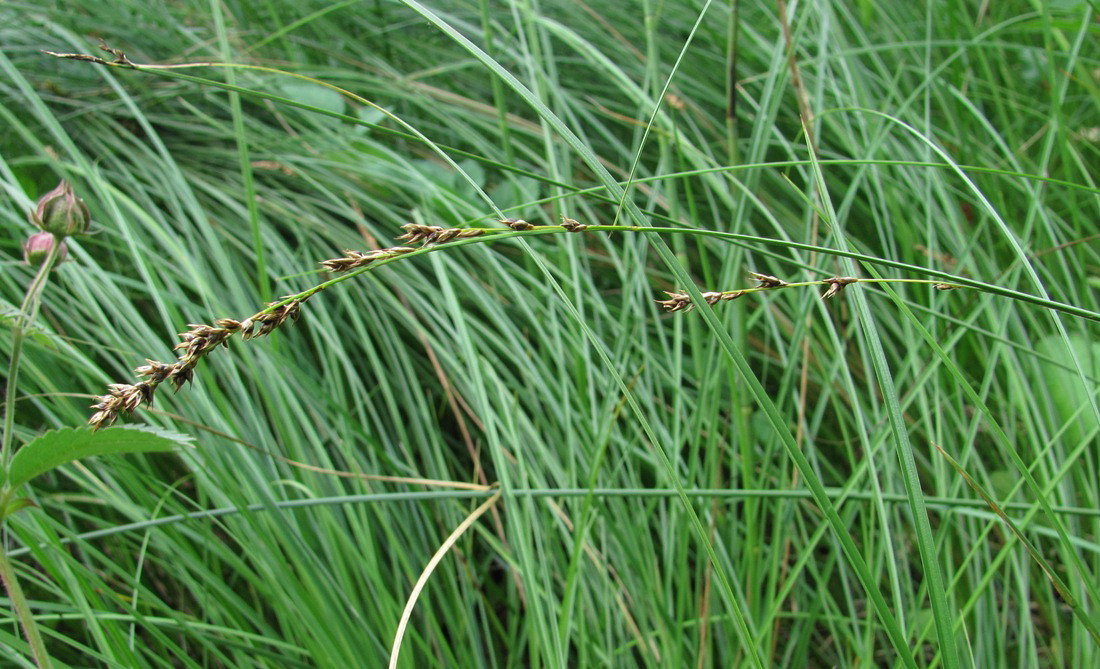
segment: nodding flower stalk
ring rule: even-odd
[[[48,279],[49,274],[66,255],[65,237],[86,233],[90,222],[89,210],[83,201],[75,195],[70,184],[63,179],[56,187],[39,198],[33,211],[28,213],[28,219],[39,231],[29,236],[22,244],[25,263],[39,269],[27,289],[18,314],[12,324],[12,349],[9,365],[4,406],[2,444],[0,448],[0,464],[5,476],[12,452],[14,417],[14,405],[17,388],[18,369],[25,330],[36,317],[39,304],[39,297]]]
[[[18,313],[13,321],[11,351],[3,410],[3,431],[0,449],[0,476],[3,480],[0,498],[6,501],[10,491],[7,479],[14,438],[14,419],[20,359],[26,331],[37,315],[41,295],[51,272],[66,254],[65,238],[86,233],[90,222],[89,210],[83,201],[76,197],[69,183],[63,180],[57,186],[39,199],[34,210],[28,214],[29,220],[39,231],[29,236],[22,245],[25,263],[38,269],[26,292]],[[16,618],[22,628],[36,666],[48,669],[52,664],[28,601],[17,578],[12,564],[0,545],[0,579],[9,599]],[[0,512],[0,523],[10,510],[5,506]]]
[[[95,429],[107,427],[121,416],[126,416],[141,406],[152,404],[156,388],[166,381],[177,390],[192,380],[196,364],[209,353],[228,345],[229,339],[238,334],[245,340],[269,334],[285,323],[297,320],[303,303],[319,292],[337,283],[389,262],[460,244],[487,242],[523,235],[534,235],[558,231],[577,233],[601,231],[642,231],[630,226],[602,226],[585,224],[563,215],[559,225],[537,226],[521,219],[512,218],[498,220],[506,228],[456,228],[410,223],[401,226],[403,234],[395,238],[399,241],[420,246],[390,246],[367,251],[345,250],[343,256],[320,261],[320,265],[326,272],[339,275],[296,294],[285,296],[267,304],[263,310],[241,321],[225,318],[216,320],[213,325],[189,324],[175,348],[181,352],[175,361],[168,363],[151,360],[133,369],[140,382],[109,384],[106,394],[96,398],[89,424]],[[702,296],[706,304],[712,305],[761,291],[817,285],[828,287],[822,297],[829,298],[839,295],[845,286],[856,283],[906,282],[935,284],[936,289],[945,290],[960,286],[935,280],[909,279],[865,279],[853,277],[839,277],[791,283],[770,275],[753,272],[748,275],[758,283],[754,287],[722,292],[704,292]],[[668,299],[656,301],[670,312],[691,310],[695,305],[686,293],[666,292]]]

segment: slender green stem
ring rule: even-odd
[[[25,329],[34,319],[37,314],[39,303],[38,298],[48,279],[49,274],[60,255],[62,238],[54,237],[54,243],[27,290],[12,327],[12,349],[9,365],[4,406],[2,445],[0,449],[0,470],[5,481],[12,448],[14,425],[14,407],[17,388],[18,367],[20,362],[22,345],[25,337]]]
[[[13,440],[15,405],[18,371],[26,328],[32,323],[36,316],[40,302],[39,297],[46,284],[50,272],[60,256],[62,245],[62,238],[55,236],[54,243],[27,290],[12,327],[12,349],[9,365],[4,407],[2,446],[0,450],[0,465],[4,482],[0,495],[0,514],[6,514],[11,493],[6,484]],[[0,540],[0,577],[29,644],[35,661],[40,668],[52,666],[36,623],[31,613],[28,603],[5,551],[2,540]],[[0,525],[5,518],[0,515]]]
[[[369,504],[412,501],[482,499],[493,495],[494,489],[482,490],[420,490],[310,498],[259,503],[243,507],[221,507],[164,516],[88,531],[60,540],[62,546],[76,541],[87,541],[184,522],[243,514],[347,504]],[[680,492],[672,488],[618,488],[586,487],[582,488],[517,488],[510,492],[516,498],[588,498],[606,500],[616,498],[676,498]],[[719,499],[745,500],[756,499],[812,500],[812,493],[806,489],[684,488],[687,497],[704,500]],[[984,500],[960,497],[926,496],[925,501],[933,510],[943,510],[946,514],[960,512],[983,518],[989,505]],[[902,493],[882,493],[826,487],[825,492],[830,499],[860,501],[873,501],[880,499],[886,503],[905,503],[909,499]],[[1100,508],[1060,505],[1050,507],[1058,515],[1100,518]],[[998,507],[1005,510],[1032,512],[1037,506],[1031,502],[1001,502]],[[1030,529],[1043,536],[1052,536],[1056,532],[1044,526]],[[12,550],[9,557],[18,557],[29,553],[30,549],[25,547]],[[1086,544],[1083,539],[1081,545],[1097,553],[1096,543]],[[1016,524],[1025,524],[1030,517],[1026,516]]]
[[[40,632],[31,612],[27,599],[17,579],[12,564],[0,542],[0,578],[7,593],[26,637],[36,664],[42,669],[52,667],[52,663],[47,652]]]
[[[200,85],[244,94],[256,99],[267,100],[372,129],[372,131],[412,141],[425,142],[422,136],[370,122],[352,115],[313,106],[306,103],[264,91],[181,73],[179,69],[208,67],[253,70],[291,77],[329,88],[359,103],[374,107],[370,102],[348,90],[317,78],[266,66],[238,63],[214,62],[198,62],[162,65],[138,63],[127,65],[96,59],[91,61],[109,67],[130,69],[166,78],[192,82]],[[920,167],[957,169],[967,173],[988,174],[1019,178],[1087,192],[1100,192],[1100,188],[1044,175],[980,165],[918,160],[861,158],[857,159],[829,159],[813,161],[822,166],[875,166]],[[570,195],[597,194],[608,189],[605,184],[584,188],[551,179],[543,174],[527,170],[498,159],[433,141],[432,146],[451,154],[572,191]],[[636,178],[631,182],[637,184],[715,173],[733,173],[768,168],[783,168],[809,166],[812,161],[799,159],[752,162],[731,161],[730,164]],[[65,54],[43,51],[48,55],[65,59],[90,60],[84,54]],[[525,203],[530,205],[547,200],[560,199],[561,195]],[[602,200],[612,202],[617,200],[603,195]],[[617,184],[625,186],[625,181]],[[254,44],[249,50],[257,48]]]
[[[813,280],[809,281],[783,283],[779,285],[764,285],[725,291],[721,291],[720,295],[742,295],[750,293],[770,291],[790,288],[823,285],[830,285],[830,280]],[[850,284],[865,283],[904,283],[943,286],[947,288],[959,288],[963,286],[932,279],[877,278],[866,278],[850,277]]]
[[[623,225],[587,225],[586,232],[641,232],[665,234],[686,234],[719,238],[734,241],[776,246],[849,258],[870,264],[884,266],[933,277],[935,281],[908,279],[859,279],[859,282],[902,282],[943,284],[974,289],[991,294],[1028,303],[1093,321],[1100,321],[1100,313],[1075,305],[1061,302],[938,270],[854,252],[777,239],[705,229],[674,227],[647,227]],[[561,225],[546,225],[520,231],[497,228],[480,228],[485,234],[438,244],[427,245],[410,252],[378,260],[368,265],[352,270],[298,293],[275,302],[259,313],[267,313],[292,302],[304,300],[331,286],[394,261],[463,245],[484,243],[517,237],[561,233],[568,232]],[[789,285],[821,284],[820,280]]]
[[[725,122],[726,126],[727,154],[727,164],[732,165],[738,164],[737,147],[738,134],[737,117],[737,110],[738,90],[737,92],[740,24],[740,0],[733,0],[732,6],[727,23],[727,73],[726,92],[727,98]]]
[[[244,117],[240,94],[231,90],[228,95],[232,120],[233,132],[236,140],[238,163],[242,179],[242,189],[248,212],[253,251],[255,259],[256,284],[263,300],[270,300],[271,292],[266,265],[266,254],[260,225],[249,145],[244,126]],[[231,53],[228,35],[222,13],[222,5],[215,0],[210,1],[210,13],[214,20],[219,47],[224,57],[228,58]],[[236,71],[232,68],[225,68],[226,82],[233,86],[236,82]]]

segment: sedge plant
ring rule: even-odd
[[[412,26],[417,39],[356,38],[327,55],[377,79],[350,79],[345,70],[299,63],[312,76],[282,74],[268,65],[321,49],[361,7],[334,6],[278,24],[262,37],[234,32],[230,13],[211,27],[220,55],[267,62],[146,65],[118,50],[63,65],[108,82],[126,106],[126,123],[104,118],[97,138],[139,135],[153,140],[96,152],[103,166],[77,162],[76,170],[126,186],[99,189],[119,231],[86,255],[114,330],[90,337],[112,345],[105,371],[79,381],[97,393],[90,416],[99,436],[140,406],[143,420],[197,423],[205,448],[176,462],[121,461],[78,480],[119,509],[48,500],[90,528],[69,540],[107,575],[78,574],[53,591],[58,620],[120,666],[151,664],[157,649],[196,648],[210,665],[287,664],[346,666],[364,657],[409,666],[635,666],[996,665],[1054,657],[1086,665],[1094,646],[1090,406],[1068,390],[1092,378],[1086,333],[1098,318],[1084,278],[1068,278],[1092,257],[1083,220],[1093,188],[1067,165],[1087,164],[1088,151],[1026,132],[1013,90],[982,90],[1034,35],[1052,34],[1034,67],[1088,76],[1087,23],[1069,32],[1068,13],[974,16],[975,32],[937,33],[953,11],[866,17],[840,3],[789,5],[770,42],[765,9],[651,5],[643,26],[610,6],[589,27],[530,3],[511,3],[511,14],[456,15],[414,2],[376,5],[368,25]],[[477,491],[362,491],[364,472],[387,471],[482,483]],[[731,76],[713,97],[715,62],[692,62],[701,45],[724,44]],[[1012,232],[1038,245],[1033,253],[999,245],[999,213],[1016,208]],[[26,545],[59,574],[44,513]],[[1054,373],[1061,381],[1048,397],[1024,389]],[[1069,348],[1046,336],[1049,321],[1070,327]],[[723,123],[707,122],[713,100],[730,100]],[[1028,141],[1043,143],[1045,163],[1020,157]],[[586,86],[591,72],[604,74],[615,95]],[[421,74],[387,81],[388,68],[408,65]],[[206,139],[208,152],[193,166],[187,147]],[[1051,136],[1078,122],[1059,115]],[[905,32],[924,21],[932,40]],[[376,107],[344,90],[372,91]],[[104,258],[134,258],[118,272]],[[1065,208],[1040,196],[1056,188]]]

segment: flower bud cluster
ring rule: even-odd
[[[522,219],[514,218],[505,218],[498,221],[515,231],[527,231],[535,228],[535,225],[528,222]]]
[[[84,234],[87,230],[90,219],[89,211],[82,199],[75,197],[70,184],[63,179],[55,188],[44,195],[38,201],[35,211],[29,215],[32,223],[43,231],[62,237]]]
[[[565,215],[561,215],[561,227],[570,232],[582,232],[586,230],[588,226],[580,223],[574,219],[566,217]]]
[[[268,335],[286,321],[296,322],[300,315],[300,305],[302,300],[295,300],[278,306],[270,311],[263,311],[243,321],[239,325],[242,335],[245,340]],[[278,302],[266,303],[269,308],[275,306]],[[288,299],[285,297],[280,300]]]
[[[56,245],[60,245],[57,257],[58,261],[64,258],[66,251],[64,237],[86,233],[90,220],[90,213],[84,202],[74,194],[70,184],[63,179],[55,188],[44,195],[38,200],[35,210],[27,215],[30,221],[40,231],[29,236],[23,243],[24,259],[28,265],[39,267],[44,263]]]
[[[822,282],[830,286],[822,295],[823,300],[839,295],[843,290],[845,286],[855,283],[859,283],[860,279],[853,277],[839,277],[839,276],[823,280]]]

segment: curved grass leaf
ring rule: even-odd
[[[1037,350],[1055,362],[1044,362],[1038,366],[1037,387],[1045,388],[1059,424],[1066,426],[1068,443],[1078,443],[1094,434],[1100,426],[1095,415],[1088,411],[1089,393],[1073,369],[1075,354],[1087,377],[1096,378],[1100,373],[1100,343],[1088,341],[1085,337],[1072,334],[1069,338],[1070,349],[1066,347],[1058,335],[1050,335],[1038,343]]]

